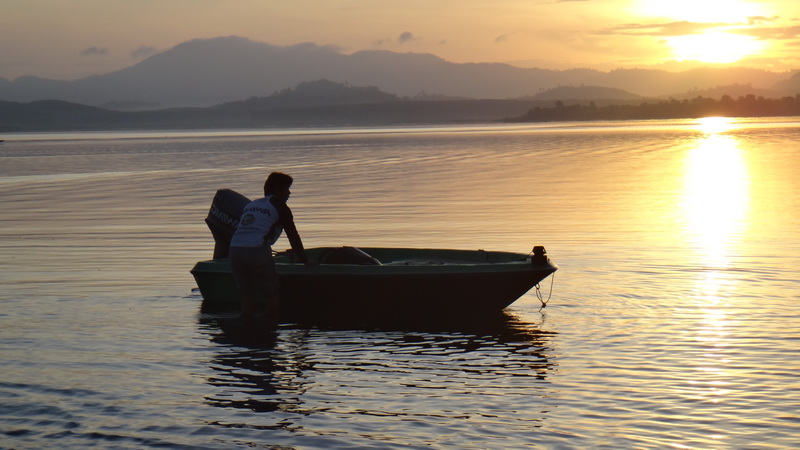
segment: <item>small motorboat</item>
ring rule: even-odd
[[[391,318],[421,315],[472,316],[501,311],[558,269],[547,257],[544,247],[538,246],[529,253],[471,250],[411,248],[360,248],[343,246],[305,249],[308,257],[317,264],[308,267],[297,260],[290,250],[277,253],[275,258],[280,284],[281,315],[289,318],[328,317],[340,315]],[[231,190],[220,190],[216,194],[206,221],[215,239],[214,259],[198,262],[191,271],[203,298],[203,311],[238,310],[241,301],[227,257],[229,242],[242,210],[250,200]]]

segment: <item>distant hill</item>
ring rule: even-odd
[[[528,100],[477,100],[463,99],[435,100],[425,97],[421,100],[401,98],[372,87],[359,87],[321,80],[299,84],[296,88],[278,92],[268,97],[255,97],[241,101],[229,102],[209,107],[173,108],[145,111],[119,111],[55,100],[25,103],[0,101],[0,132],[82,130],[175,129],[296,127],[303,126],[352,126],[494,122],[499,118],[518,115],[542,103]]]
[[[112,129],[120,113],[95,107],[55,100],[46,100],[28,103],[8,102],[0,101],[0,132],[30,131],[68,130],[75,129],[79,130],[88,129],[107,129],[110,124]]]
[[[734,98],[744,97],[748,95],[760,96],[767,98],[778,98],[788,94],[789,89],[783,90],[763,89],[755,88],[749,84],[734,84],[726,86],[720,86],[712,88],[699,90],[693,90],[682,93],[677,93],[668,97],[680,100],[685,99],[690,99],[698,97],[708,97],[718,99],[726,95]],[[800,93],[800,89],[794,92]]]
[[[156,103],[152,103],[137,101],[110,101],[96,106],[101,108],[113,110],[128,111],[138,111],[159,109],[159,105]]]
[[[718,99],[703,97],[679,100],[675,99],[647,102],[598,106],[594,103],[569,105],[559,102],[553,106],[544,108],[536,106],[523,115],[504,119],[505,122],[544,122],[567,121],[618,120],[639,120],[697,118],[718,116],[733,117],[755,117],[800,116],[800,95],[777,98],[757,97],[752,94],[735,98],[728,96]]]
[[[589,88],[562,88],[543,96],[545,100],[521,99],[494,100],[468,99],[435,99],[429,96],[402,98],[373,87],[360,87],[323,80],[302,83],[294,88],[281,91],[267,97],[258,97],[206,107],[171,108],[145,111],[120,111],[55,100],[40,101],[25,103],[0,101],[0,132],[24,132],[86,130],[224,129],[323,126],[376,126],[422,124],[484,123],[502,121],[516,122],[576,120],[616,120],[697,117],[708,114],[742,116],[800,115],[800,96],[775,99],[768,99],[751,94],[734,98],[728,96],[718,99],[696,96],[690,100],[673,99],[656,101],[638,99],[602,100],[606,96],[631,97],[625,91]],[[576,92],[585,96],[597,95],[597,100],[569,100]]]
[[[263,97],[292,88],[300,83],[323,79],[355,86],[373,86],[384,92],[403,97],[413,97],[421,94],[445,98],[510,99],[531,96],[561,86],[598,86],[623,90],[640,96],[655,97],[736,84],[749,84],[758,89],[768,89],[781,82],[786,82],[790,75],[746,68],[708,68],[676,73],[645,69],[624,69],[607,72],[585,69],[559,71],[488,63],[452,63],[430,54],[399,53],[386,51],[364,51],[346,55],[330,47],[308,44],[281,47],[233,36],[187,41],[130,67],[115,72],[69,81],[50,80],[36,77],[22,77],[12,81],[0,78],[0,100],[22,102],[53,99],[89,105],[155,105],[159,108],[182,106],[207,106],[254,97]],[[797,89],[796,83],[788,83],[786,88]]]
[[[533,100],[568,101],[586,101],[609,100],[624,100],[622,101],[634,100],[643,98],[642,96],[620,89],[596,86],[561,86],[537,94],[531,97]]]
[[[774,85],[772,89],[775,91],[783,93],[785,95],[794,95],[800,92],[800,72],[797,72],[791,77],[785,80],[779,82]]]
[[[215,107],[221,109],[248,110],[259,110],[285,108],[291,108],[330,105],[346,105],[391,102],[399,100],[397,95],[386,93],[375,87],[358,87],[347,84],[337,83],[325,79],[300,83],[296,88],[283,90],[267,97],[255,97],[242,101],[227,102]]]

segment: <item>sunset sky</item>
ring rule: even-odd
[[[583,67],[607,70],[623,67],[647,67],[678,70],[690,67],[696,61],[707,64],[730,64],[782,72],[800,69],[800,3],[796,0],[755,1],[749,0],[365,0],[135,0],[0,0],[0,77],[12,80],[25,74],[57,79],[71,79],[114,71],[132,65],[154,54],[191,39],[235,35],[281,46],[307,42],[333,46],[343,53],[374,49],[433,54],[453,62],[501,62],[519,66],[558,69]]]

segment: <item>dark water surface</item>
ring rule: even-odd
[[[200,448],[404,448],[408,447],[487,448],[787,448],[800,446],[800,281],[800,121],[782,119],[722,120],[420,128],[199,132],[88,133],[4,135],[0,150],[0,448],[130,448],[153,447]],[[291,205],[306,245],[404,246],[527,251],[542,244],[561,269],[541,286],[547,308],[532,291],[501,314],[473,323],[403,323],[361,328],[345,324],[289,325],[244,340],[233,316],[199,314],[200,297],[188,272],[195,261],[209,258],[214,244],[203,221],[215,189],[227,187],[256,198],[267,172],[281,169],[296,176]]]

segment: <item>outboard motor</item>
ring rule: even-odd
[[[208,215],[205,221],[211,231],[215,241],[215,245],[213,259],[229,257],[229,248],[232,237],[245,206],[251,201],[248,198],[230,189],[221,189],[216,192]]]

